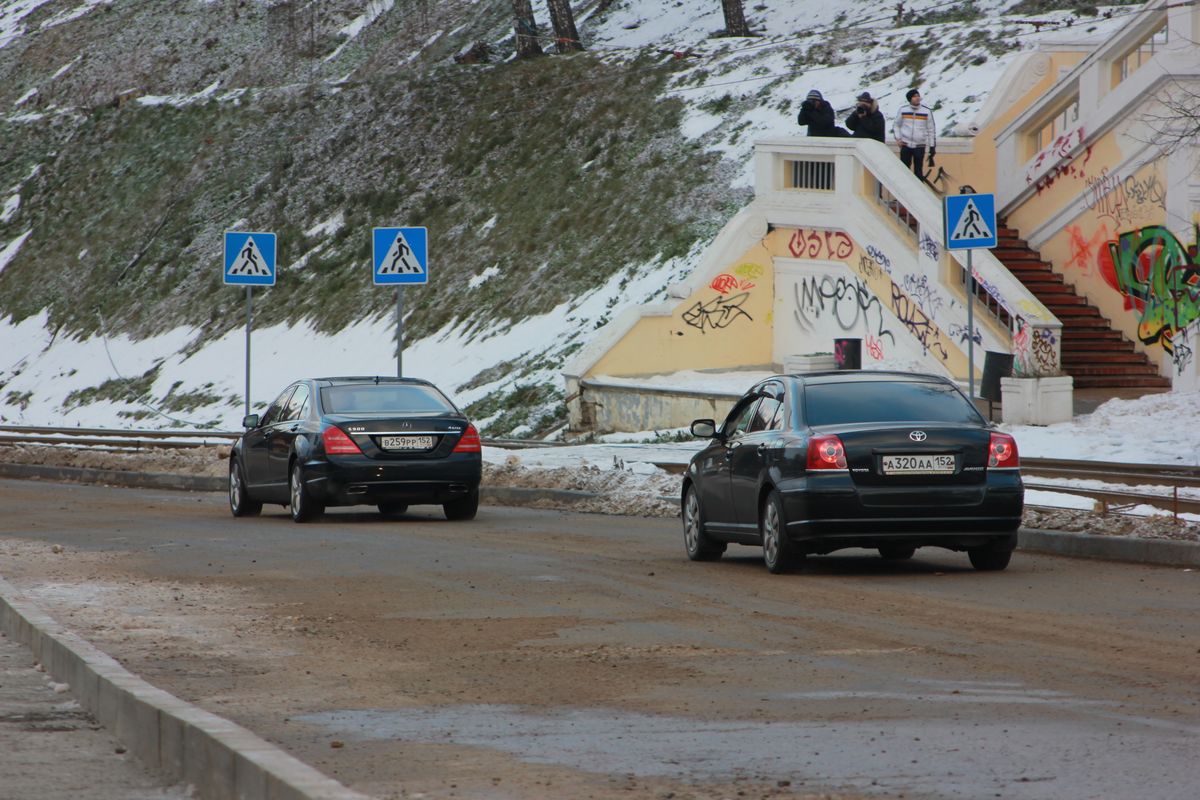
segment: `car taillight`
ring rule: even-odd
[[[821,435],[810,439],[807,456],[807,468],[811,470],[820,469],[845,469],[847,464],[843,445],[839,437],[832,435]]]
[[[481,452],[481,441],[477,430],[473,424],[470,423],[454,448],[452,452],[457,453],[477,453]]]
[[[326,455],[361,455],[361,450],[349,435],[336,426],[332,426],[325,429],[322,435],[322,439]]]
[[[1019,468],[1019,460],[1017,446],[1014,438],[1008,434],[991,432],[990,439],[988,466],[999,468]]]

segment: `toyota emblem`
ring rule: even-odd
[[[916,442],[921,442],[926,440],[927,434],[923,431],[915,430],[909,433],[909,438]]]

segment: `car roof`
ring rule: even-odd
[[[432,386],[430,382],[424,379],[387,376],[336,376],[314,378],[310,380],[328,385],[383,384],[402,384]]]
[[[953,385],[953,382],[944,376],[927,373],[881,370],[839,370],[831,371],[792,374],[787,376],[807,385],[873,382],[902,382],[925,381]]]

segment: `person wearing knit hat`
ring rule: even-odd
[[[808,136],[832,136],[845,135],[844,129],[839,135],[833,108],[824,99],[820,91],[813,89],[808,92],[805,100],[801,104],[797,119],[799,125],[808,125]]]
[[[886,121],[875,100],[869,93],[864,91],[856,99],[856,105],[845,121],[846,126],[852,133],[852,137],[874,139],[880,142],[885,142]]]
[[[925,168],[926,148],[928,148],[928,166],[933,167],[936,153],[936,127],[932,111],[929,107],[921,104],[921,96],[918,89],[910,89],[905,95],[907,102],[898,112],[893,125],[893,135],[900,147],[899,155],[903,164],[911,169],[920,180],[925,181]]]

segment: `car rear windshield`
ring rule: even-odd
[[[805,389],[805,417],[809,425],[814,426],[891,422],[937,422],[978,424],[984,421],[962,394],[953,387],[933,382],[908,382],[894,381],[856,382],[808,385]]]
[[[435,387],[416,384],[356,384],[321,388],[322,407],[325,412],[333,414],[388,413],[456,412],[455,407]]]

